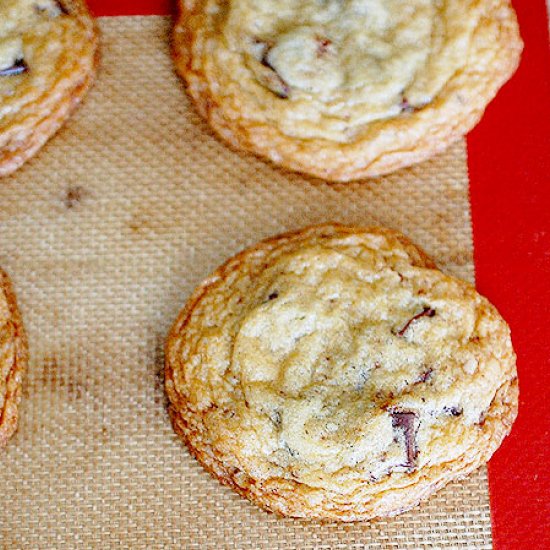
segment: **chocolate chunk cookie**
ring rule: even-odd
[[[286,516],[353,521],[398,514],[416,505],[452,480],[468,475],[489,459],[510,430],[517,413],[518,391],[515,358],[508,326],[495,308],[468,283],[443,274],[419,248],[395,231],[377,228],[367,229],[328,224],[268,239],[228,260],[196,289],[173,327],[167,340],[165,378],[173,426],[202,465],[222,482],[267,510]]]
[[[1,0],[0,5],[0,176],[11,173],[37,152],[44,143],[57,131],[79,102],[91,84],[97,60],[98,37],[94,22],[82,0]]]
[[[4,446],[16,429],[18,417],[18,405],[20,400],[22,379],[27,366],[27,346],[26,337],[14,294],[8,276],[0,268],[0,448]]]
[[[508,0],[308,0],[304,1],[236,0],[179,0],[180,12],[174,31],[175,64],[201,114],[206,118],[219,136],[234,146],[251,151],[285,167],[330,180],[346,181],[386,173],[428,158],[468,132],[480,118],[487,104],[516,69],[522,47],[516,17]]]

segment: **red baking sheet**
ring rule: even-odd
[[[494,302],[511,325],[514,344],[517,351],[520,389],[520,407],[518,419],[511,434],[488,465],[494,542],[496,549],[550,549],[550,415],[546,410],[550,385],[550,100],[550,53],[545,0],[518,0],[513,3],[517,11],[525,47],[521,65],[517,73],[488,108],[482,122],[468,135],[468,149],[476,276],[478,288]]]
[[[520,69],[489,107],[482,121],[468,136],[468,156],[477,287],[492,300],[510,323],[517,352],[520,383],[520,413],[512,433],[489,463],[489,479],[494,543],[495,549],[550,549],[550,412],[546,412],[546,392],[550,385],[550,250],[550,57],[547,14],[545,0],[514,0],[525,47]],[[122,0],[115,3],[108,0],[89,0],[95,15],[158,15],[172,13],[173,7],[171,0]]]

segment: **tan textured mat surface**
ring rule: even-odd
[[[490,517],[485,469],[462,483],[454,483],[419,508],[396,519],[349,525],[319,524],[279,519],[260,511],[211,479],[187,452],[173,432],[166,413],[162,379],[162,347],[167,330],[193,287],[224,259],[257,240],[280,231],[328,220],[364,224],[381,224],[400,229],[424,247],[448,271],[471,280],[473,271],[465,154],[463,143],[436,160],[376,181],[331,186],[277,170],[256,159],[234,153],[215,140],[191,108],[172,69],[166,42],[169,20],[160,17],[103,19],[103,63],[98,83],[78,113],[53,141],[15,176],[0,181],[0,264],[12,275],[29,333],[31,360],[22,403],[20,429],[0,458],[0,548],[147,548],[178,547],[193,549],[327,548],[491,548]]]

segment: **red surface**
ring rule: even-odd
[[[516,0],[515,4],[525,45],[522,62],[515,76],[503,89],[487,110],[482,122],[468,135],[468,148],[477,288],[494,302],[511,325],[514,344],[517,352],[520,390],[520,412],[512,433],[489,463],[489,473],[494,542],[497,549],[550,550],[550,219],[550,55],[547,14],[544,0]]]
[[[550,219],[550,54],[547,17],[544,0],[514,0],[526,46],[519,71],[489,107],[482,121],[468,137],[468,149],[477,287],[494,302],[511,325],[518,358],[520,389],[520,413],[512,433],[490,462],[489,473],[494,542],[496,550],[550,550],[550,415],[546,402],[550,400]],[[174,4],[169,0],[123,0],[116,2],[105,0],[89,0],[95,15],[149,15],[170,13]]]
[[[161,15],[170,14],[175,5],[175,0],[88,0],[88,4],[94,15],[99,16],[146,15]]]

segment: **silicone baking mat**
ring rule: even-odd
[[[173,70],[168,51],[169,17],[102,17],[102,65],[98,81],[76,116],[34,160],[0,185],[0,262],[13,278],[29,334],[31,361],[24,390],[19,431],[0,457],[0,544],[7,548],[305,548],[491,548],[492,542],[488,485],[485,468],[463,482],[453,483],[415,510],[393,519],[353,525],[325,524],[280,519],[257,509],[211,479],[191,457],[170,427],[162,384],[162,349],[166,332],[194,286],[228,256],[270,234],[328,220],[362,224],[380,224],[400,229],[425,248],[445,270],[472,281],[474,270],[465,142],[458,144],[436,159],[387,177],[348,185],[330,185],[279,170],[252,157],[233,152],[217,141],[192,109]],[[149,13],[141,5],[131,4],[138,13]],[[103,13],[118,7],[103,2]]]

